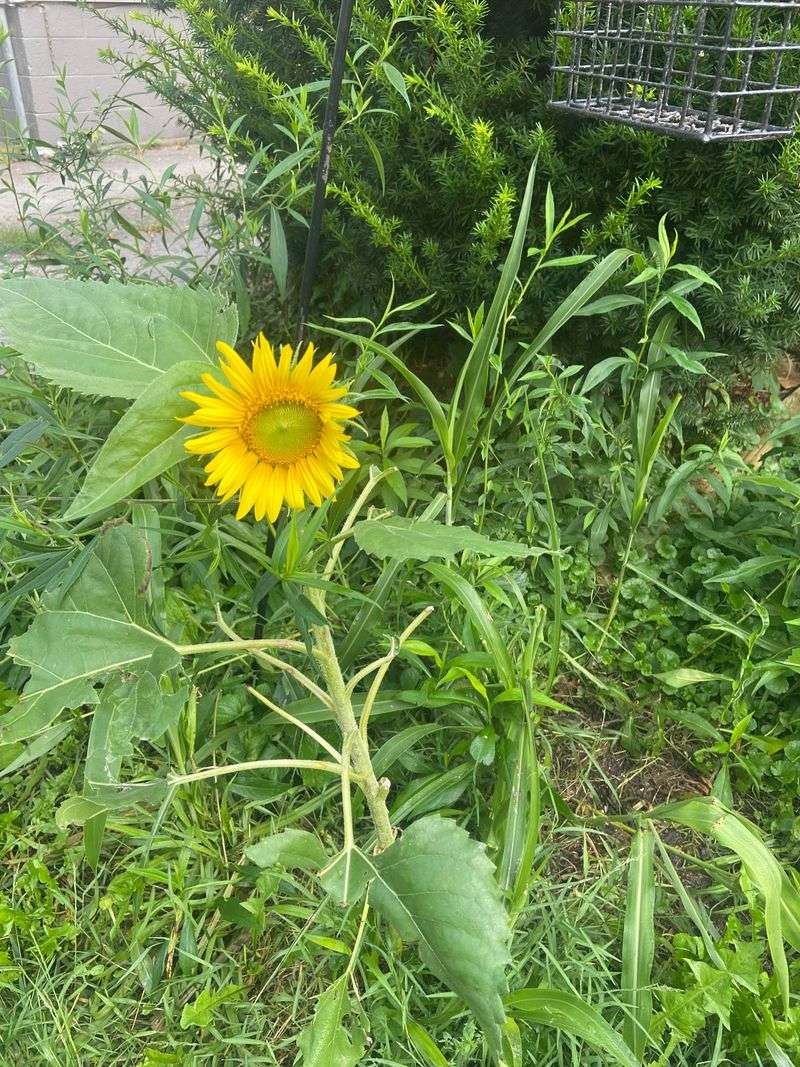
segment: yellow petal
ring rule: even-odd
[[[266,483],[266,512],[268,520],[273,524],[277,519],[283,503],[285,490],[285,468],[278,466],[272,468],[271,474]]]
[[[350,454],[342,450],[337,453],[337,460],[340,466],[347,469],[357,469],[360,465],[358,460]]]
[[[257,499],[262,473],[264,469],[264,465],[259,463],[251,472],[248,476],[241,490],[238,508],[235,516],[237,520],[244,518],[255,505]]]
[[[311,373],[308,381],[309,387],[319,391],[323,390],[330,386],[336,374],[336,365],[331,362],[333,357],[330,352],[320,362]]]
[[[338,403],[326,403],[321,406],[320,413],[323,417],[338,420],[355,418],[360,414],[359,410],[351,406]]]
[[[240,438],[236,429],[221,429],[190,438],[184,444],[186,451],[193,454],[199,454],[217,451],[226,446],[232,444]]]
[[[220,362],[221,369],[231,384],[238,393],[247,396],[253,395],[255,388],[255,380],[252,371],[235,350],[220,340],[217,344],[218,350],[223,354],[224,360]]]
[[[217,488],[217,492],[224,502],[237,492],[244,483],[250,473],[258,465],[258,457],[249,451],[245,456],[227,469]]]
[[[304,506],[304,500],[301,482],[299,474],[294,465],[286,468],[286,484],[285,495],[288,506],[294,510],[302,510]]]
[[[241,396],[231,389],[220,383],[209,373],[205,373],[201,375],[201,379],[206,386],[220,398],[224,403],[237,410],[244,411],[246,406]]]
[[[262,334],[259,334],[253,346],[253,370],[257,384],[263,395],[272,388],[277,369],[271,345]]]
[[[301,460],[296,465],[296,469],[301,480],[305,492],[315,507],[320,507],[322,500],[319,486],[311,471],[306,460]]]
[[[309,342],[301,359],[292,372],[292,380],[295,385],[302,387],[306,385],[310,373],[313,365],[314,345]]]
[[[254,506],[253,504],[254,516],[258,522],[263,520],[266,514],[267,500],[267,486],[271,473],[271,466],[261,463],[256,469],[251,476],[254,483]]]

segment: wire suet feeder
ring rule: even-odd
[[[767,139],[791,136],[800,117],[800,0],[563,0],[556,24],[551,106],[570,114],[621,123],[662,134],[691,138],[705,142]]]

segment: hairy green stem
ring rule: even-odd
[[[353,711],[351,699],[342,676],[330,628],[326,625],[312,628],[319,663],[325,677],[332,708],[343,737],[343,752],[349,751],[376,830],[379,850],[384,850],[394,842],[395,836],[387,806],[388,785],[376,779],[371,760],[367,740],[361,733]]]

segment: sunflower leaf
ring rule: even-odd
[[[137,398],[145,387],[176,363],[188,360],[212,361],[217,340],[235,341],[237,325],[236,312],[221,295],[205,290],[150,284],[135,285],[27,277],[0,280],[0,319],[4,341],[18,351],[43,377],[86,394]]]
[[[297,1043],[302,1055],[302,1067],[356,1067],[364,1054],[364,1043],[357,1039],[354,1043],[344,1025],[343,1020],[350,1010],[347,975],[343,975],[319,996],[312,1023],[298,1036]]]
[[[506,988],[504,971],[509,959],[509,924],[491,864],[482,847],[453,821],[437,816],[427,816],[411,825],[397,842],[375,857],[359,852],[359,864],[369,870],[369,901],[397,930],[404,940],[417,943],[422,962],[468,1005],[483,1028],[492,1047],[499,1047],[505,1015],[501,998]]]
[[[186,457],[184,442],[194,431],[177,420],[192,411],[192,403],[180,397],[180,391],[198,383],[207,365],[196,361],[185,361],[173,365],[150,384],[122,417],[96,456],[79,493],[66,512],[65,518],[71,520],[94,514],[117,503]]]
[[[522,557],[541,555],[544,550],[517,542],[494,540],[468,527],[447,525],[399,516],[392,516],[385,519],[369,519],[358,522],[352,529],[356,542],[363,551],[382,559],[427,561],[432,558],[451,558],[461,551],[467,550],[495,558]]]
[[[26,632],[10,641],[9,652],[16,662],[31,671],[19,702],[0,719],[0,745],[33,737],[47,729],[64,709],[96,704],[95,684],[118,671],[134,672],[150,663],[155,651],[163,653],[160,663],[162,672],[179,663],[180,654],[172,643],[146,627],[146,592],[152,560],[145,535],[126,523],[107,530],[99,536],[84,568],[69,587],[44,597],[43,609]]]

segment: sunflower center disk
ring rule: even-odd
[[[265,408],[254,415],[247,428],[246,434],[254,450],[267,462],[288,465],[306,456],[319,442],[323,422],[314,410],[299,402],[280,402]]]

